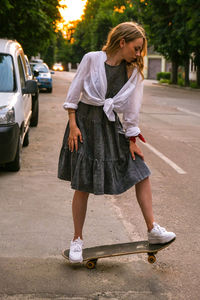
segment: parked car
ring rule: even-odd
[[[43,63],[43,60],[41,59],[31,59],[30,62],[30,66],[33,73],[33,69],[35,65],[39,63],[39,64]]]
[[[31,63],[37,63],[35,64],[39,63],[43,63],[44,61],[42,59],[36,58],[34,59],[33,57],[30,62]]]
[[[47,89],[48,92],[51,93],[53,88],[52,81],[51,73],[52,74],[54,74],[54,72],[50,72],[49,68],[46,63],[38,63],[40,64],[36,64],[33,69],[35,73],[36,72],[39,72],[39,74],[36,78],[38,82],[38,86],[40,90],[44,88]]]
[[[32,114],[30,122],[30,126],[32,127],[36,127],[38,125],[39,113],[39,88],[38,88],[36,93],[34,94],[32,94]],[[39,73],[35,72],[36,73],[32,72],[29,61],[27,56],[25,54],[25,59],[28,72],[28,75],[29,79],[32,79],[37,81],[35,77],[39,75]]]
[[[53,70],[56,71],[63,71],[64,69],[63,65],[60,63],[55,63],[53,66]]]
[[[21,46],[18,42],[4,39],[0,39],[0,165],[3,165],[8,171],[18,171],[20,168],[21,146],[28,146],[29,142],[29,127],[32,114],[32,95],[38,92],[37,82],[29,77],[25,59],[23,50]]]

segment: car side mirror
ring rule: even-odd
[[[39,71],[35,70],[34,71],[33,73],[34,77],[35,77],[39,76]]]
[[[52,74],[55,74],[55,72],[53,71],[49,72]]]
[[[27,80],[25,83],[25,88],[22,89],[22,93],[25,94],[33,94],[37,93],[38,89],[37,82],[34,80]]]

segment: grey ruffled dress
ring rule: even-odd
[[[141,158],[137,155],[134,161],[129,150],[129,141],[125,136],[122,125],[117,114],[115,112],[115,122],[109,121],[103,110],[103,106],[94,106],[79,102],[76,112],[76,122],[82,134],[83,140],[82,144],[79,140],[78,147],[78,151],[71,152],[68,147],[69,123],[67,125],[60,154],[58,168],[58,178],[71,182],[72,189],[92,193],[96,195],[109,194],[121,194],[137,183],[147,178],[150,174],[150,170]],[[114,97],[128,80],[126,68],[126,62],[124,61],[118,66],[112,66],[105,64],[107,80],[107,89],[106,98]]]

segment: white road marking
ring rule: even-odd
[[[178,107],[177,108],[179,111],[187,113],[193,115],[197,117],[200,117],[200,113],[193,112],[189,110]]]
[[[156,149],[151,145],[147,143],[143,143],[143,145],[144,145],[160,158],[164,161],[176,171],[177,173],[182,174],[186,174],[186,172],[176,164],[168,158],[163,154]]]

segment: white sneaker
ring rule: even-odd
[[[171,232],[167,232],[165,228],[161,227],[156,223],[154,221],[153,226],[154,226],[152,230],[149,232],[148,233],[148,240],[150,244],[162,244],[167,243],[176,238],[176,237],[175,233]]]
[[[78,263],[83,261],[82,251],[83,245],[83,240],[80,239],[80,237],[77,237],[79,238],[74,241],[72,239],[70,246],[69,259],[71,263]]]

